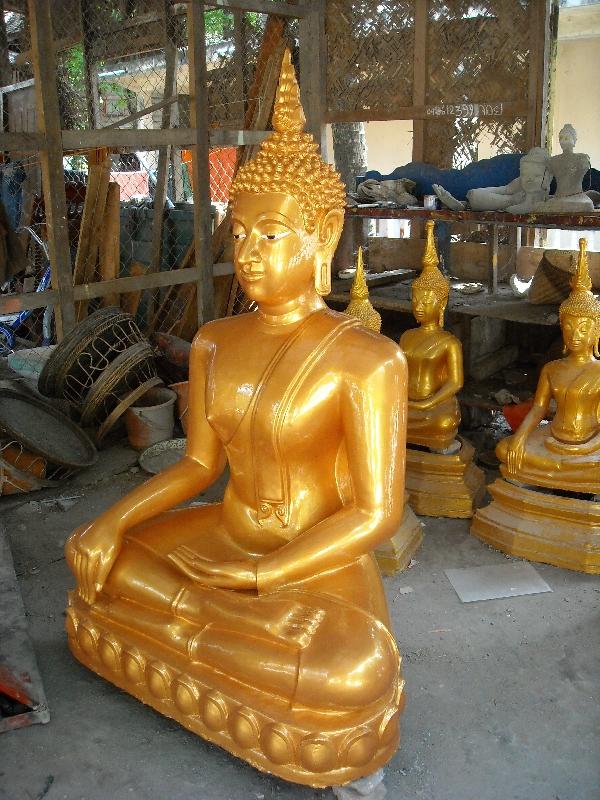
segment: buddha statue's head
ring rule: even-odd
[[[443,326],[444,314],[449,295],[449,281],[441,272],[438,267],[439,262],[434,239],[434,221],[429,221],[425,223],[426,233],[426,239],[421,272],[418,278],[413,281],[412,288],[412,309],[415,319],[422,325],[436,325]]]
[[[564,153],[572,153],[574,149],[577,139],[576,131],[572,124],[567,123],[560,130],[558,138],[560,147]]]
[[[559,316],[565,351],[570,352],[577,356],[585,356],[591,354],[599,358],[598,344],[600,333],[600,302],[592,293],[586,252],[587,242],[586,238],[580,238],[579,243],[580,249],[576,268],[571,283],[572,290],[569,296],[561,305],[559,311]]]
[[[521,186],[525,192],[531,193],[549,189],[551,180],[551,176],[548,170],[548,162],[549,158],[548,153],[544,148],[538,147],[531,148],[521,159],[519,167]]]
[[[299,90],[289,51],[285,51],[272,119],[274,131],[261,145],[255,158],[239,170],[231,188],[232,216],[236,275],[245,293],[260,304],[273,305],[287,302],[315,290],[320,294],[328,294],[331,286],[331,261],[342,230],[345,201],[345,189],[336,171],[320,158],[317,145],[311,136],[304,132],[305,118],[300,101]]]

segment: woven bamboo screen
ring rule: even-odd
[[[476,159],[477,143],[484,137],[497,152],[519,152],[540,141],[544,68],[545,0],[377,0],[327,0],[328,85],[327,90],[327,121],[414,119],[414,157],[445,167],[456,166]]]

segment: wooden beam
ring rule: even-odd
[[[0,132],[0,151],[27,152],[35,152],[44,147],[46,139],[42,134],[37,133],[17,132],[19,133]]]
[[[311,13],[309,7],[296,6],[292,6],[282,2],[274,2],[271,0],[207,0],[205,6],[233,10],[237,10],[254,12],[266,14],[271,14],[284,17],[301,18]],[[183,0],[191,5],[196,4],[197,0]]]
[[[204,20],[205,5],[201,2],[191,2],[188,7],[188,46],[190,101],[190,126],[197,131],[197,143],[192,151],[192,185],[194,205],[194,238],[195,244],[194,255],[195,265],[199,272],[199,278],[197,284],[197,304],[198,324],[201,325],[214,318],[214,285],[212,267],[212,237],[209,156],[208,103],[206,67],[206,42]]]
[[[75,325],[75,313],[68,228],[60,118],[56,77],[56,60],[53,43],[51,7],[49,0],[28,0],[36,100],[36,112],[38,132],[45,137],[45,147],[40,152],[40,158],[47,225],[50,262],[52,266],[52,286],[59,291],[59,302],[57,310],[57,334],[59,339]]]
[[[54,41],[54,48],[56,53],[69,49],[79,44],[82,39],[81,35],[72,35]],[[31,50],[21,52],[17,55],[14,61],[14,66],[19,67],[31,62],[32,57]]]
[[[179,98],[176,93],[174,96],[170,97],[146,107],[119,120],[106,126],[102,126],[102,130],[109,129],[118,129],[125,125],[140,119],[154,112],[165,108],[177,102]]]
[[[439,118],[482,117],[492,119],[506,118],[511,119],[522,116],[527,116],[528,110],[528,104],[524,101],[478,101],[466,103],[462,101],[416,106],[402,106],[374,107],[344,112],[327,111],[325,115],[325,122],[383,121],[407,119],[422,120],[432,120]]]
[[[300,73],[300,86],[302,102],[307,120],[307,129],[321,146],[325,140],[325,127],[323,123],[325,104],[326,68],[325,29],[325,5],[324,0],[312,0],[309,7],[311,12],[301,19],[299,25]]]
[[[426,106],[427,78],[427,37],[428,15],[428,0],[415,0],[414,11],[414,45],[413,68],[413,105],[414,109]],[[425,116],[414,116],[412,161],[423,161],[425,146]]]
[[[196,131],[192,128],[175,128],[163,130],[143,129],[120,129],[107,127],[94,130],[62,130],[62,141],[65,151],[86,150],[98,147],[133,150],[154,150],[169,144],[179,147],[193,147],[196,143]],[[259,144],[268,135],[269,131],[221,129],[213,129],[208,132],[210,146],[238,146]],[[43,146],[43,139],[34,134],[0,134],[0,150],[5,149],[36,150]],[[2,145],[5,140],[8,146]]]

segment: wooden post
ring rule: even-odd
[[[8,46],[7,33],[4,15],[5,13],[4,9],[5,5],[4,1],[0,0],[0,85],[5,86],[12,83],[12,68],[10,63]]]
[[[428,0],[415,0],[414,11],[414,47],[413,70],[413,106],[426,106],[427,72],[427,37],[428,15]],[[425,143],[425,119],[413,119],[413,138],[412,161],[422,161],[424,157]]]
[[[325,138],[325,129],[323,122],[325,103],[326,69],[325,18],[325,5],[324,0],[312,0],[309,5],[310,13],[300,19],[299,24],[300,72],[300,86],[302,102],[307,120],[306,130],[312,134],[324,152]]]
[[[499,226],[495,223],[489,225],[488,256],[488,294],[496,294],[498,287],[498,243],[499,245],[498,232]]]
[[[159,272],[161,266],[164,208],[167,196],[168,182],[168,171],[171,154],[171,145],[159,148],[159,156],[157,172],[157,179],[154,198],[151,260],[150,267],[150,272]],[[176,94],[177,74],[177,49],[172,30],[173,21],[169,3],[165,2],[164,7],[165,41],[165,70],[164,101]],[[163,106],[161,117],[161,129],[168,129],[172,128],[173,110],[173,103]]]
[[[59,304],[56,310],[57,334],[59,341],[64,334],[73,328],[75,323],[75,313],[68,229],[60,118],[56,77],[56,60],[53,39],[50,0],[28,0],[31,40],[32,61],[35,79],[36,109],[38,132],[44,136],[44,143],[40,155],[48,236],[48,241],[53,287],[59,292]]]
[[[192,182],[194,206],[195,249],[194,254],[195,266],[201,270],[201,276],[197,284],[197,301],[198,323],[202,325],[214,317],[214,297],[212,249],[211,203],[210,190],[208,108],[206,66],[206,49],[203,2],[193,2],[188,5],[188,41],[190,104],[190,128],[195,129],[196,143],[192,150]]]
[[[89,126],[92,130],[100,127],[100,98],[97,72],[95,68],[93,43],[96,32],[89,18],[92,13],[90,0],[80,0],[79,7],[80,20],[81,24],[85,81],[86,97],[88,113]]]

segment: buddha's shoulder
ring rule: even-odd
[[[360,325],[356,325],[346,329],[336,342],[335,351],[336,359],[344,358],[349,369],[354,372],[369,373],[384,368],[392,370],[405,369],[406,363],[404,353],[397,343],[384,335],[375,332]]]
[[[202,347],[204,345],[218,345],[231,340],[247,331],[254,321],[254,312],[250,312],[233,316],[224,317],[216,319],[204,324],[198,331],[194,340],[194,345]]]

